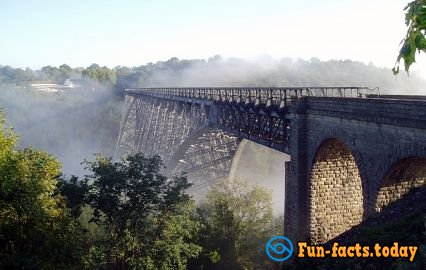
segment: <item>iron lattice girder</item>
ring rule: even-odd
[[[130,88],[125,90],[128,95],[144,95],[158,98],[184,101],[191,102],[209,101],[216,102],[227,102],[239,104],[250,104],[255,106],[262,105],[268,107],[274,107],[280,109],[289,105],[292,97],[311,96],[338,97],[363,97],[374,92],[378,95],[378,89],[370,89],[366,87],[184,87],[180,88]]]
[[[126,98],[122,121],[120,125],[120,134],[116,149],[116,157],[129,153],[142,152],[147,155],[159,154],[166,163],[172,154],[187,137],[192,130],[206,123],[206,119],[200,111],[200,106],[196,104],[176,104],[176,102],[147,97],[137,97],[133,98]]]
[[[217,178],[226,177],[229,171],[233,155],[240,140],[245,138],[278,150],[284,152],[288,152],[290,128],[289,108],[292,98],[304,96],[351,97],[365,97],[370,90],[365,87],[321,87],[271,88],[235,87],[225,88],[221,87],[207,88],[138,88],[126,89],[126,96],[122,120],[120,124],[120,132],[115,154],[115,158],[129,153],[142,152],[147,156],[156,154],[160,156],[168,167],[166,173],[171,174],[186,171],[190,180],[194,182],[194,190],[210,185]]]
[[[240,106],[227,103],[218,103],[218,116],[217,125],[222,129],[232,133],[239,138],[244,138],[281,151],[283,152],[287,152],[290,132],[290,119],[287,118],[287,110],[278,111],[266,110],[260,107],[252,108],[245,106]]]
[[[347,97],[363,97],[369,94],[372,90],[366,87],[211,87],[207,88],[203,87],[188,87],[184,88],[136,88],[126,89],[126,94],[134,96],[142,96],[171,101],[193,104],[198,104],[212,108],[214,110],[206,110],[206,117],[210,126],[219,128],[232,133],[238,137],[248,139],[283,152],[288,152],[288,146],[290,130],[290,120],[288,114],[291,103],[291,99],[295,97],[308,96]]]
[[[156,154],[162,158],[166,165],[170,167],[172,158],[177,160],[168,171],[170,175],[185,171],[188,175],[189,180],[194,183],[194,188],[198,188],[198,183],[205,185],[226,176],[229,171],[232,158],[236,149],[238,142],[236,137],[230,135],[225,132],[207,127],[207,118],[208,112],[211,108],[200,104],[160,99],[152,97],[130,97],[126,97],[120,129],[119,139],[116,150],[116,158],[129,153],[141,152],[148,156]]]
[[[206,128],[198,138],[193,140],[190,146],[186,150],[184,154],[173,169],[173,174],[185,171],[196,187],[203,183],[213,183],[216,179],[226,177],[229,172],[231,162],[239,142],[238,138],[221,130],[210,128]]]

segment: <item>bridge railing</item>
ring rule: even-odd
[[[128,88],[125,92],[138,95],[145,95],[162,98],[167,97],[175,97],[208,100],[219,102],[229,102],[253,104],[260,104],[280,106],[285,106],[289,104],[291,97],[296,96],[300,97],[305,96],[336,97],[340,97],[361,98],[371,94],[376,95],[380,95],[378,88],[372,89],[365,87],[193,87],[169,88]]]

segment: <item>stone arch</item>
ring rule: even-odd
[[[342,233],[351,227],[360,223],[363,219],[365,202],[363,186],[364,186],[360,172],[359,166],[353,153],[349,147],[341,140],[335,137],[325,139],[318,147],[314,156],[309,177],[310,181],[310,226],[311,242],[321,243],[331,239]]]
[[[379,212],[390,203],[399,199],[413,188],[426,185],[426,158],[417,156],[408,156],[397,161],[391,166],[382,179],[381,184],[377,193],[375,204],[375,211]]]
[[[315,156],[318,150],[323,143],[327,140],[332,139],[336,139],[342,142],[349,149],[355,160],[356,165],[357,165],[362,182],[363,193],[364,203],[364,210],[369,211],[372,207],[370,202],[371,198],[370,193],[371,190],[366,171],[364,164],[364,160],[356,144],[357,138],[348,134],[342,130],[338,128],[325,128],[321,133],[322,135],[315,138],[310,144],[307,163],[307,168],[311,169],[315,160]]]

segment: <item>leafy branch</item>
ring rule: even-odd
[[[399,74],[399,67],[401,59],[405,60],[404,61],[404,66],[407,73],[410,67],[415,61],[416,51],[421,52],[426,52],[426,40],[425,36],[426,32],[426,0],[417,0],[409,3],[404,9],[406,11],[405,18],[405,23],[408,28],[407,33],[405,37],[401,43],[402,45],[398,55],[397,60],[393,69],[394,74]]]

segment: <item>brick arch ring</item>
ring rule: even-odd
[[[418,143],[408,143],[395,146],[389,155],[386,163],[386,167],[383,171],[379,177],[380,181],[384,180],[383,179],[392,167],[395,164],[399,161],[405,158],[414,157],[426,158],[426,141],[424,144]]]
[[[376,203],[378,194],[381,187],[386,176],[393,167],[396,164],[400,161],[406,158],[418,157],[426,159],[426,142],[424,143],[407,143],[394,146],[392,150],[389,154],[386,163],[385,167],[379,175],[377,181],[375,185],[372,189],[371,201],[373,205]]]

